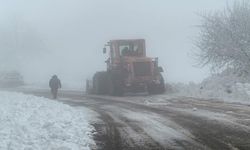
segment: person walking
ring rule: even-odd
[[[51,89],[51,92],[54,100],[55,99],[57,98],[58,89],[61,88],[61,82],[58,78],[57,75],[53,75],[49,82],[49,85]]]

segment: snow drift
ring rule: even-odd
[[[95,145],[92,135],[94,128],[88,123],[86,115],[88,111],[83,108],[79,109],[73,108],[67,105],[54,101],[44,98],[21,94],[22,93],[2,92],[0,90],[0,115],[0,149],[22,149],[29,150],[50,149],[79,150],[77,149],[86,150],[90,149],[91,146]]]
[[[214,74],[204,80],[200,83],[198,84],[190,82],[189,84],[178,83],[178,84],[167,85],[167,86],[170,90],[172,94],[176,95],[185,96],[195,97],[209,99],[219,99],[225,101],[233,102],[246,103],[250,103],[250,81],[249,77],[240,76],[237,74],[231,73],[233,72],[227,70],[223,72],[218,74]]]

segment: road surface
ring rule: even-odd
[[[99,150],[171,150],[175,149],[179,150],[211,150],[250,150],[250,106],[233,103],[229,103],[213,100],[205,100],[196,98],[184,97],[169,97],[166,95],[151,96],[143,95],[118,97],[87,95],[79,91],[61,91],[58,101],[65,103],[74,107],[78,107],[85,106],[97,112],[99,118],[93,124],[97,131],[95,138]],[[51,97],[48,90],[26,90],[21,92],[32,94],[38,96]]]

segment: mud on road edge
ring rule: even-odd
[[[94,139],[96,143],[97,147],[97,150],[167,150],[167,149],[162,147],[158,142],[153,141],[153,143],[146,143],[142,145],[140,145],[133,142],[135,141],[130,140],[129,142],[122,136],[122,132],[120,128],[122,128],[123,125],[115,121],[110,115],[105,112],[98,110],[99,115],[100,113],[99,119],[102,120],[91,125],[95,126],[96,134],[94,134]]]

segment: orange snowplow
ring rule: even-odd
[[[103,49],[103,53],[107,53],[109,50],[109,58],[105,61],[107,65],[107,70],[105,71],[96,72],[92,80],[92,84],[88,80],[86,87],[88,92],[94,94],[115,95],[120,96],[127,92],[147,92],[150,94],[159,94],[165,92],[165,85],[164,80],[161,74],[163,71],[162,67],[158,67],[158,58],[151,58],[146,56],[145,39],[129,39],[125,40],[112,40],[107,43]]]

